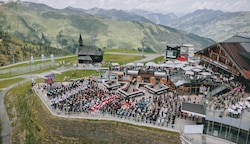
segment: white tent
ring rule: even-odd
[[[134,66],[136,64],[132,63],[128,63],[125,65],[130,66]]]
[[[201,65],[196,65],[195,67],[199,69],[204,69],[205,67]]]
[[[166,75],[166,73],[164,72],[154,72],[154,76],[156,76],[165,77]]]
[[[193,70],[192,68],[192,71],[197,72],[201,72],[202,70],[198,68],[194,68]]]
[[[144,64],[142,63],[136,63],[137,66],[140,67],[144,66]]]
[[[201,61],[198,59],[190,59],[189,57],[188,62],[191,63],[199,63]]]
[[[180,68],[184,67],[184,64],[176,64],[172,66],[175,68]]]
[[[111,63],[113,67],[114,66],[119,66],[121,64],[117,63]]]
[[[173,62],[171,61],[166,61],[165,64],[173,64]]]
[[[148,66],[153,66],[157,65],[153,62],[149,62],[144,65]]]
[[[153,67],[160,67],[160,64],[154,64]]]
[[[170,64],[163,63],[158,65],[161,67],[168,67],[169,65]]]
[[[201,72],[200,74],[204,76],[210,76],[212,74],[208,72]]]
[[[181,68],[185,71],[190,71],[195,67],[191,66],[185,66],[187,67],[183,67]]]
[[[175,64],[169,64],[171,63],[168,64],[164,63],[159,65],[162,67],[169,67],[167,68],[171,67],[175,67]]]
[[[134,75],[138,75],[138,71],[132,70],[128,70],[128,74],[130,75],[130,74]]]
[[[186,71],[185,74],[188,75],[194,75],[194,72],[192,71]]]
[[[183,61],[175,60],[174,63],[177,64],[181,64],[185,65],[189,63],[187,61]]]

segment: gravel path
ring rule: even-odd
[[[0,94],[0,106],[1,110],[0,114],[1,122],[2,131],[1,132],[2,142],[3,144],[7,144],[11,143],[10,137],[11,131],[11,127],[9,122],[9,118],[6,111],[4,103],[4,97],[8,89],[3,90]]]

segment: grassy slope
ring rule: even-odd
[[[143,58],[140,56],[129,55],[115,54],[105,54],[104,56],[104,60],[103,60],[105,64],[103,65],[105,66],[109,66],[106,64],[109,64],[109,62],[116,62],[120,64],[121,65],[131,62],[141,59]]]
[[[59,118],[51,115],[48,111],[46,107],[42,104],[40,100],[36,95],[30,88],[30,83],[27,83],[17,88],[14,88],[9,91],[5,97],[5,101],[7,108],[8,115],[9,115],[12,127],[12,142],[15,143],[84,143],[92,143],[96,144],[101,143],[112,143],[116,144],[123,143],[138,143],[153,144],[151,143],[160,144],[180,144],[180,138],[178,133],[170,132],[151,128],[135,126],[130,124],[111,121],[106,121],[75,119],[70,120],[65,118]]]
[[[14,78],[12,79],[4,80],[0,80],[0,89],[5,88],[13,84],[21,81],[25,79],[23,78]]]
[[[163,62],[164,60],[164,56],[160,56],[152,60],[149,61],[157,63],[159,62]],[[146,61],[146,63],[147,63],[147,62]]]
[[[2,136],[0,136],[0,144],[2,144]],[[0,132],[2,129],[1,124],[2,122],[0,120]],[[1,91],[0,90],[0,92],[1,92]]]

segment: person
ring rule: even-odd
[[[176,121],[172,120],[172,128],[174,128],[175,122]]]
[[[243,86],[241,90],[242,94],[241,92],[242,95],[242,99],[244,97],[245,93],[245,86]]]
[[[247,106],[248,108],[248,113],[250,110],[250,102],[249,101]]]
[[[36,83],[34,78],[32,76],[32,82],[31,86],[34,86],[35,84]],[[19,84],[19,83],[18,82],[18,84]]]

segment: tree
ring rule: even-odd
[[[62,49],[66,44],[67,46],[68,40],[67,39],[62,39],[61,43]]]
[[[63,47],[62,39],[63,37],[63,31],[62,30],[60,31],[59,32],[57,36],[57,41],[61,46],[62,49]]]
[[[6,65],[6,63],[8,60],[6,56],[0,53],[0,66]]]

